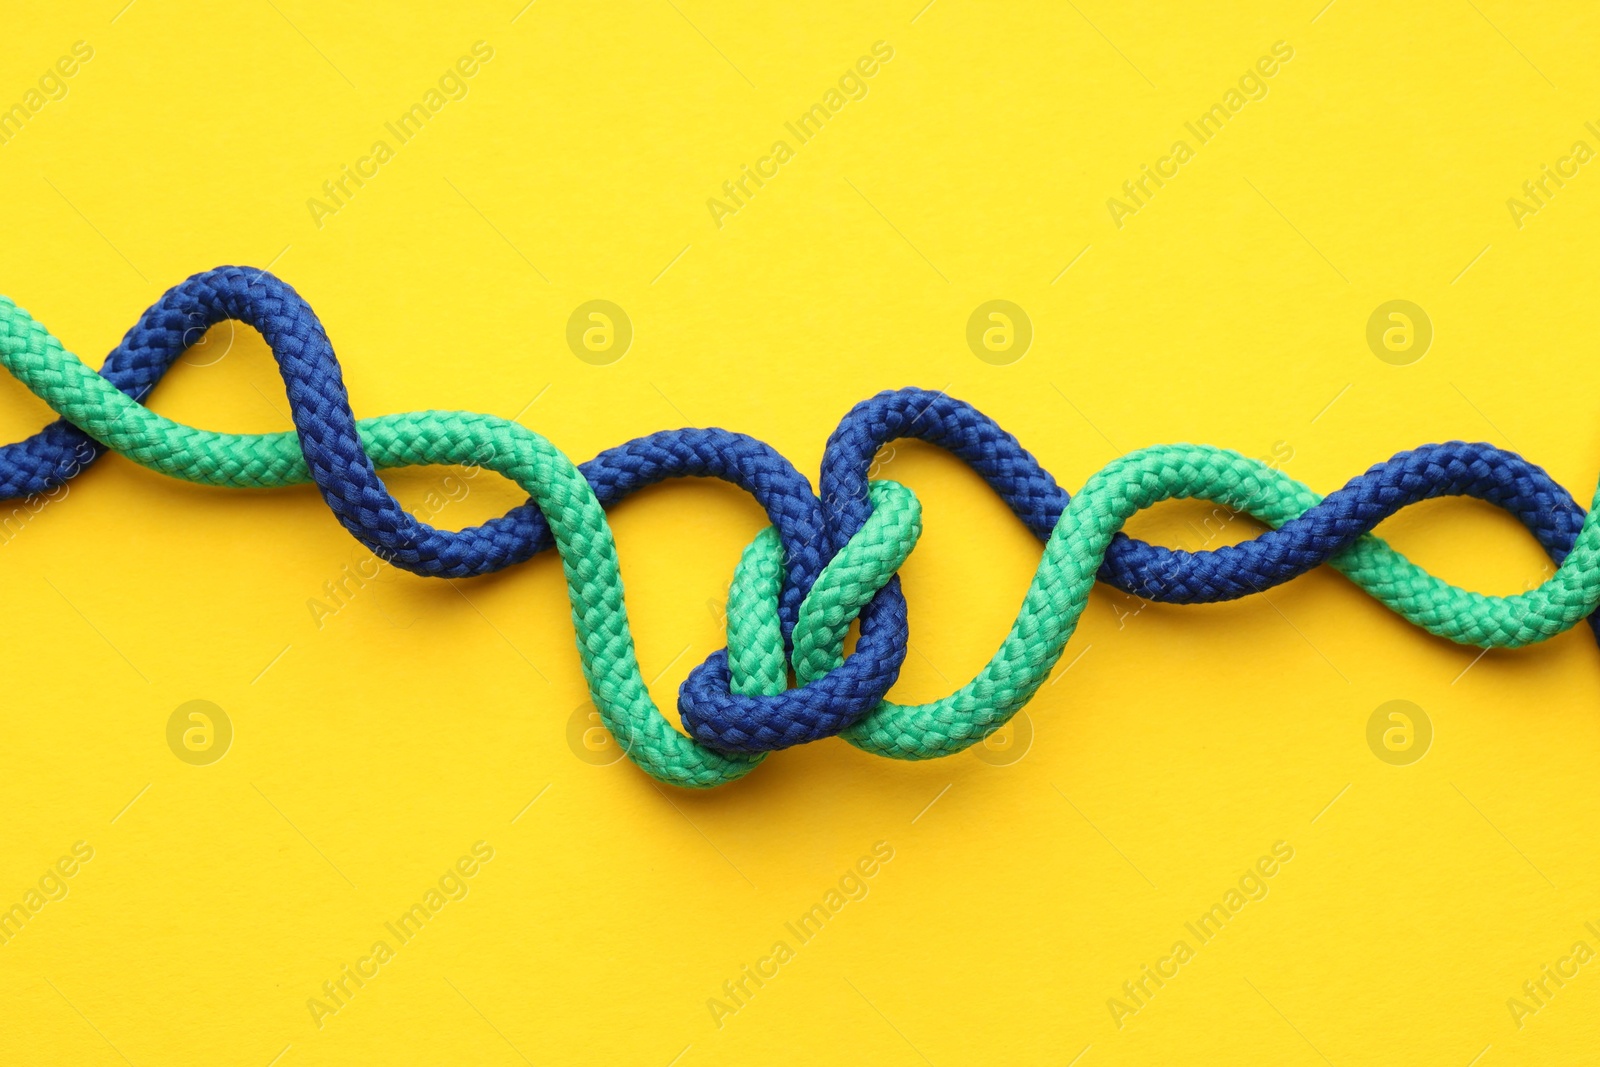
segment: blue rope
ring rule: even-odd
[[[1070,497],[1013,436],[974,407],[946,395],[913,388],[883,392],[853,408],[830,437],[823,459],[820,499],[787,459],[756,438],[719,429],[664,430],[609,449],[579,467],[607,509],[641,488],[675,477],[713,477],[735,484],[755,497],[779,533],[787,561],[779,611],[786,644],[791,642],[800,602],[829,561],[869,515],[868,472],[878,450],[895,439],[919,439],[946,449],[975,469],[1041,542],[1049,538]],[[429,577],[471,577],[520,563],[553,545],[547,522],[531,500],[481,525],[457,531],[437,530],[409,516],[387,491],[360,443],[333,348],[311,308],[289,286],[265,272],[233,267],[203,272],[176,286],[145,312],[105,362],[100,373],[127,395],[142,400],[206,328],[233,318],[260,329],[283,368],[288,398],[313,478],[336,516],[360,540],[395,565]],[[1166,548],[1117,534],[1099,574],[1102,581],[1150,601],[1185,604],[1230,600],[1277,586],[1321,565],[1399,509],[1422,500],[1455,494],[1486,500],[1520,519],[1557,565],[1571,552],[1585,514],[1573,497],[1536,465],[1491,445],[1449,442],[1400,453],[1368,470],[1297,518],[1241,544],[1196,553]],[[862,610],[859,644],[842,666],[814,682],[772,697],[733,694],[724,649],[693,669],[680,691],[679,709],[692,736],[728,751],[777,750],[838,733],[878,705],[897,678],[908,648],[906,602],[894,578]],[[0,448],[0,500],[51,492],[87,467],[105,449],[71,424],[59,419],[32,437]],[[1589,619],[1600,639],[1600,613]]]

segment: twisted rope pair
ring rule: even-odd
[[[377,555],[423,576],[465,577],[500,569],[554,546],[561,555],[585,678],[604,722],[637,765],[665,783],[705,788],[743,777],[770,751],[836,734],[867,752],[918,760],[956,753],[1002,725],[1038,691],[1070,639],[1096,577],[1146,599],[1193,604],[1249,596],[1328,562],[1401,616],[1442,637],[1485,647],[1517,647],[1561,633],[1600,606],[1600,528],[1543,470],[1493,446],[1455,442],[1398,454],[1324,499],[1289,476],[1231,451],[1192,445],[1157,446],[1126,455],[1100,470],[1071,498],[1007,432],[974,408],[943,394],[911,389],[882,393],[853,408],[827,442],[819,497],[786,459],[755,438],[720,430],[671,430],[636,439],[576,466],[543,437],[513,422],[484,414],[429,411],[355,420],[331,344],[311,308],[291,288],[265,272],[222,267],[187,279],[146,311],[96,374],[11,301],[0,298],[0,363],[63,417],[38,434],[0,449],[0,496],[42,493],[83,469],[83,448],[110,449],[152,469],[193,483],[267,489],[313,481],[341,523]],[[906,652],[906,604],[894,574],[920,534],[920,507],[904,486],[867,479],[873,457],[884,443],[906,436],[942,445],[974,467],[1046,546],[1015,623],[994,656],[972,681],[942,700],[901,706],[886,699]],[[751,491],[773,521],[743,553],[729,597],[728,646],[695,668],[679,693],[686,737],[659,714],[641,677],[627,620],[616,550],[603,510],[644,485],[679,476],[718,476]],[[1559,567],[1542,586],[1515,597],[1486,597],[1432,577],[1368,532],[1409,503],[1440,495],[1472,495],[1509,510],[1531,530]],[[139,403],[191,341],[225,318],[243,321],[263,333],[283,376],[296,431],[250,435],[205,431],[167,420]],[[434,529],[405,512],[377,476],[378,469],[425,464],[476,464],[510,477],[531,495],[527,503],[481,525],[454,532]],[[1131,514],[1170,498],[1204,498],[1253,516],[1272,528],[1244,544],[1191,554],[1133,540],[1118,531]],[[859,616],[861,637],[849,658],[842,655],[846,629]]]

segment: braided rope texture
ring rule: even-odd
[[[516,423],[483,413],[430,411],[355,419],[331,343],[312,309],[291,287],[264,271],[226,266],[189,277],[146,311],[96,373],[25,312],[0,296],[0,362],[62,418],[26,440],[0,447],[0,498],[49,492],[108,449],[168,476],[217,487],[268,488],[313,482],[340,523],[378,556],[421,576],[468,577],[499,570],[553,547],[561,556],[583,672],[602,720],[634,762],[662,782],[702,789],[742,778],[771,751],[835,735],[869,752],[905,760],[957,753],[1002,725],[1036,693],[1069,642],[1096,579],[1154,602],[1201,603],[1243,598],[1328,563],[1400,616],[1445,639],[1483,647],[1516,647],[1548,639],[1587,617],[1600,638],[1600,525],[1540,468],[1492,445],[1449,442],[1397,454],[1325,497],[1260,461],[1204,445],[1155,446],[1127,454],[1095,474],[1071,497],[1012,436],[971,406],[942,393],[911,388],[882,393],[852,408],[828,440],[818,492],[783,456],[753,437],[718,429],[669,430],[634,439],[576,466],[549,441]],[[986,666],[960,690],[928,704],[902,706],[886,699],[907,653],[908,613],[896,574],[921,532],[921,507],[909,488],[868,478],[874,456],[887,443],[904,437],[930,441],[969,463],[1045,546],[1011,631]],[[728,644],[694,669],[679,692],[685,736],[670,724],[651,700],[636,659],[607,508],[648,484],[685,476],[722,478],[752,494],[772,521],[742,554],[728,599]],[[1461,589],[1423,571],[1369,531],[1410,503],[1448,494],[1482,498],[1520,519],[1558,567],[1542,585],[1518,596],[1493,597]],[[178,424],[141,403],[194,338],[229,318],[257,328],[277,360],[296,429],[267,435],[219,433]],[[435,529],[405,512],[378,476],[381,468],[470,463],[517,481],[530,499],[502,516],[457,532]],[[1206,499],[1254,516],[1270,529],[1245,543],[1194,553],[1144,543],[1119,532],[1132,514],[1173,497]],[[855,649],[843,654],[851,622],[860,623]]]

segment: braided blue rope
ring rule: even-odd
[[[266,272],[227,266],[193,276],[164,294],[127,333],[100,370],[119,390],[141,401],[204,329],[230,318],[259,329],[280,364],[293,417],[313,479],[340,522],[375,553],[421,576],[462,577],[485,574],[528,559],[553,544],[547,523],[531,500],[481,525],[457,531],[436,530],[407,514],[386,488],[363,450],[333,348],[313,311],[293,289]],[[802,597],[871,511],[866,482],[873,458],[887,442],[918,438],[946,449],[974,468],[1041,541],[1048,539],[1070,497],[1012,435],[970,405],[941,393],[906,388],[882,393],[853,407],[829,439],[823,461],[820,500],[788,461],[760,440],[716,428],[656,432],[607,450],[579,467],[604,506],[609,508],[643,487],[676,477],[719,477],[748,491],[766,511],[782,541],[787,565],[779,612],[786,644],[790,642]],[[1172,604],[1230,600],[1276,586],[1321,565],[1396,511],[1420,500],[1452,494],[1482,498],[1519,518],[1558,565],[1572,549],[1585,514],[1573,497],[1536,465],[1491,445],[1453,442],[1410,450],[1376,465],[1297,518],[1242,544],[1198,552],[1169,549],[1117,534],[1099,578],[1144,599]],[[843,665],[816,681],[771,697],[732,693],[725,651],[718,651],[693,670],[679,692],[684,726],[698,739],[727,751],[758,753],[837,734],[877,706],[897,678],[907,650],[907,604],[896,578],[875,595],[861,614],[861,639]],[[49,492],[87,467],[104,449],[79,429],[59,420],[26,440],[0,447],[0,500]],[[1600,639],[1600,614],[1589,620]]]
[[[1426,499],[1454,495],[1476,497],[1508,511],[1528,528],[1557,566],[1570,554],[1586,512],[1540,467],[1490,444],[1451,442],[1420,447],[1373,466],[1298,518],[1238,545],[1193,552],[1159,546],[1117,533],[1098,576],[1112,586],[1151,601],[1184,605],[1232,600],[1287,582],[1321,565],[1402,508]],[[853,407],[830,437],[823,458],[821,485],[830,559],[864,524],[869,513],[868,473],[879,450],[895,440],[919,439],[950,451],[976,471],[1041,542],[1047,541],[1071,497],[1014,437],[969,404],[944,394],[913,388],[883,392]],[[733,751],[752,752],[781,748],[837,733],[865,713],[843,705],[829,705],[813,717],[798,721],[776,720],[768,699],[731,693],[725,658],[713,656],[695,669],[682,688],[694,701],[679,703],[685,725],[699,741]],[[897,617],[905,615],[904,597],[897,578],[882,588],[872,602],[890,601]],[[1599,612],[1588,620],[1600,641]],[[841,670],[862,654],[859,648]]]

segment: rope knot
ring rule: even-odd
[[[872,697],[841,700],[828,690],[850,680],[834,673],[845,663],[844,644],[849,627],[895,577],[922,534],[921,505],[912,491],[899,483],[885,480],[868,483],[870,511],[864,523],[828,562],[803,598],[792,634],[793,656],[785,656],[779,597],[785,581],[784,545],[775,527],[767,527],[747,546],[736,568],[727,604],[727,648],[693,671],[680,692],[679,708],[685,727],[700,742],[728,752],[765,752],[836,734],[869,713],[897,676],[905,653],[904,606],[891,629],[900,639],[891,643],[886,682]],[[784,706],[770,699],[786,693],[791,664],[798,687],[792,695],[803,698],[804,715],[784,715]],[[817,721],[817,705],[825,718]]]

